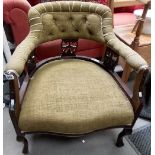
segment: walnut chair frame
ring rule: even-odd
[[[118,147],[123,146],[123,137],[128,134],[132,134],[132,129],[136,121],[143,106],[142,101],[142,92],[144,80],[146,75],[148,71],[148,66],[144,59],[140,57],[137,53],[123,43],[117,38],[113,32],[112,18],[112,14],[110,9],[106,6],[99,4],[88,2],[82,2],[72,1],[68,2],[63,1],[59,2],[50,2],[36,5],[36,6],[31,8],[29,12],[30,29],[30,33],[26,38],[16,49],[9,62],[6,67],[4,74],[7,80],[9,80],[10,92],[10,98],[9,113],[14,127],[17,135],[17,141],[22,141],[24,144],[23,152],[28,154],[28,142],[25,136],[27,134],[56,134],[58,133],[38,131],[33,132],[29,131],[22,131],[19,126],[18,123],[23,100],[28,86],[34,73],[42,66],[52,61],[58,60],[75,59],[79,59],[87,61],[94,63],[99,66],[110,74],[117,83],[128,99],[132,105],[134,114],[134,118],[131,124],[128,124],[108,127],[103,129],[120,127],[124,129],[119,135],[116,144]],[[88,25],[88,29],[84,27],[85,32],[81,33],[78,27],[74,27],[74,33],[65,33],[66,30],[59,27],[60,31],[55,35],[51,28],[48,32],[44,30],[48,28],[48,21],[44,26],[43,15],[48,15],[52,12],[56,12],[58,14],[62,12],[66,12],[70,15],[77,13],[85,13],[81,17]],[[76,51],[78,44],[78,38],[84,38],[93,40],[98,41],[102,43],[106,43],[108,47],[105,52],[103,61],[88,57],[76,55]],[[32,51],[41,43],[46,42],[50,40],[61,39],[62,39],[61,49],[62,49],[60,56],[55,57],[46,59],[40,62],[36,63],[35,58],[35,53]],[[114,69],[117,64],[119,55],[123,57],[131,67],[137,71],[137,76],[134,83],[133,92],[128,89],[126,85],[114,71]],[[19,81],[19,77],[25,70],[26,76],[21,86],[20,87]],[[57,135],[68,136],[79,136],[87,133],[79,134],[70,134],[62,133]],[[93,17],[96,22],[101,22],[96,24],[90,22]],[[53,14],[54,21],[58,21],[56,14]],[[69,16],[69,20],[73,20],[74,16]],[[89,15],[92,15],[90,20]]]

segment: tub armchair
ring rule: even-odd
[[[23,152],[28,154],[28,142],[26,138],[26,134],[56,134],[64,136],[80,136],[98,130],[112,128],[122,127],[123,131],[119,135],[115,145],[119,146],[123,146],[123,136],[132,133],[132,129],[142,107],[142,88],[144,79],[148,69],[146,61],[139,55],[129,47],[119,40],[115,35],[113,31],[112,16],[111,10],[107,6],[90,2],[68,1],[58,1],[56,2],[50,2],[39,4],[31,8],[29,12],[30,31],[27,37],[19,44],[7,65],[4,73],[10,84],[10,97],[11,95],[9,110],[10,116],[16,132],[18,141],[22,141],[24,144]],[[79,38],[93,40],[108,45],[102,62],[91,57],[80,56],[76,53]],[[133,92],[129,92],[126,86],[114,71],[114,69],[117,64],[119,56],[123,57],[132,68],[137,71],[137,75],[134,86]],[[49,58],[36,63],[34,49],[40,44],[57,39],[62,39],[60,56]],[[22,85],[19,85],[18,79],[26,67],[27,74]]]

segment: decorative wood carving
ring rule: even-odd
[[[76,54],[75,55],[78,45],[78,40],[76,39],[71,39],[73,40],[67,39],[63,39],[61,45],[61,50],[62,48],[61,54],[62,58],[64,56],[75,56]]]
[[[118,63],[119,56],[109,48],[107,46],[107,49],[105,53],[105,55],[103,61],[104,64],[106,68],[112,71],[114,71],[115,68]]]

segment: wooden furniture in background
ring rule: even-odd
[[[113,13],[114,12],[114,8],[124,7],[135,6],[144,4],[140,1],[142,0],[108,0],[108,5],[111,9]]]
[[[129,6],[140,5],[143,3],[139,0],[114,0],[114,6],[115,8]]]
[[[151,35],[142,34],[142,32],[144,21],[145,20],[148,9],[150,8],[151,3],[150,1],[146,4],[145,4],[143,13],[141,17],[137,22],[135,25],[131,25],[119,26],[114,28],[115,33],[119,39],[129,46],[141,55],[148,63],[149,64],[151,64]],[[126,63],[122,63],[122,59],[120,62],[123,66],[124,68],[122,78],[124,82],[127,82],[130,74],[131,70],[130,66]],[[135,30],[133,33],[133,29]]]

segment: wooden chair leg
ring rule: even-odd
[[[25,153],[28,153],[28,143],[27,139],[26,139],[24,134],[22,133],[21,132],[20,128],[18,127],[18,123],[17,119],[15,115],[15,112],[10,110],[9,111],[10,117],[12,121],[13,125],[14,126],[17,137],[16,136],[17,141],[21,141],[20,142],[22,141],[24,143],[23,152],[23,153],[27,154]]]
[[[24,154],[27,154],[29,152],[28,149],[28,142],[26,138],[24,137],[26,136],[21,135],[19,136],[17,136],[17,141],[20,141],[21,143],[21,140],[24,144],[23,151]]]
[[[132,133],[132,128],[125,128],[121,131],[123,132],[120,132],[120,134],[118,136],[116,144],[117,147],[121,147],[124,146],[123,137],[126,135],[128,135]]]
[[[127,64],[126,64],[123,70],[122,80],[123,80],[126,84],[128,80],[131,72],[131,67]]]

